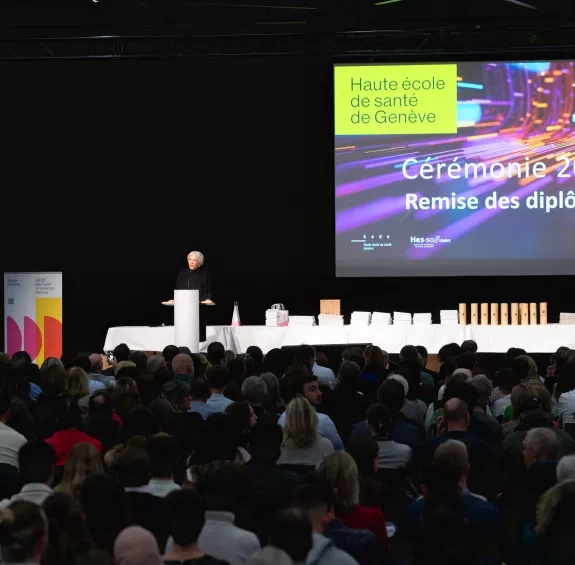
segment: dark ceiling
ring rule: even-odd
[[[452,26],[477,22],[504,25],[566,24],[575,19],[575,0],[316,0],[215,0],[211,1],[187,0],[0,0],[0,33],[2,37],[53,37],[70,35],[109,34],[165,34],[268,33],[291,32],[298,33],[362,31],[432,26]]]

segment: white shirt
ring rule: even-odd
[[[333,390],[336,385],[336,379],[333,371],[329,368],[323,367],[318,365],[315,361],[312,370],[313,375],[317,377],[320,382],[325,385],[329,386],[329,388]]]
[[[45,499],[52,495],[53,491],[49,486],[43,483],[31,483],[23,486],[20,492],[9,499],[5,499],[0,502],[0,509],[4,509],[13,502],[18,501],[24,501],[31,502],[40,506],[42,505]]]
[[[557,414],[559,418],[561,426],[563,426],[567,423],[571,423],[575,422],[575,389],[560,395],[557,405]]]
[[[168,479],[151,479],[147,486],[147,492],[155,496],[163,498],[167,496],[171,492],[175,490],[179,490],[181,487],[176,483],[172,480]]]
[[[20,449],[27,441],[25,437],[0,421],[0,463],[10,465],[16,468],[19,468],[18,455]]]

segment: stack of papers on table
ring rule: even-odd
[[[567,325],[571,325],[575,324],[575,313],[560,313],[559,322],[559,324]]]
[[[278,310],[274,308],[270,308],[269,310],[266,310],[266,327],[271,328],[279,328],[283,326],[288,326],[289,314],[287,310]]]
[[[274,309],[269,309],[267,310],[266,311],[266,324],[265,322],[266,327],[279,327],[280,323],[279,318],[280,314],[280,310]]]
[[[432,323],[432,314],[430,313],[414,313],[413,316],[413,325],[431,325]]]
[[[320,314],[318,316],[319,326],[343,326],[344,322],[343,315]]]
[[[440,325],[459,325],[458,314],[458,310],[440,310]]]
[[[295,325],[302,326],[314,326],[316,323],[314,316],[289,316],[289,326]]]
[[[384,325],[392,325],[392,317],[390,313],[382,312],[372,312],[371,323],[372,326],[377,325],[375,326]]]
[[[351,320],[350,325],[355,326],[366,326],[370,324],[372,315],[371,312],[354,311],[351,316]]]
[[[393,315],[393,321],[394,325],[412,325],[412,316],[410,313],[400,312],[394,312]]]

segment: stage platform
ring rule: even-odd
[[[408,344],[425,346],[430,354],[436,354],[440,347],[451,342],[460,343],[469,338],[477,342],[481,353],[504,353],[511,347],[520,347],[531,353],[551,353],[561,346],[575,348],[575,326],[569,325],[549,324],[537,326],[461,326],[457,325],[401,326],[347,326],[335,327],[315,326],[311,327],[293,326],[274,328],[262,326],[207,326],[207,341],[200,346],[203,351],[212,341],[219,341],[229,350],[242,354],[251,345],[258,345],[265,353],[271,349],[302,344],[320,345],[358,343],[372,343],[391,353],[398,353],[403,346]],[[161,352],[164,347],[174,343],[174,326],[151,327],[139,326],[112,327],[108,330],[103,350],[111,352],[119,343],[125,343],[133,350]]]

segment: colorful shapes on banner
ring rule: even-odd
[[[36,359],[42,347],[42,333],[35,321],[27,316],[24,316],[24,350],[27,351],[32,359]]]
[[[43,298],[37,298],[35,307],[36,313],[36,318],[43,332],[43,347],[38,352],[38,363],[49,357],[55,357],[60,358],[62,354],[62,298],[41,297]]]
[[[44,359],[51,357],[61,358],[63,348],[62,339],[62,322],[50,316],[44,316],[44,350],[43,354]]]
[[[23,341],[22,337],[22,333],[17,323],[11,316],[7,316],[6,321],[6,353],[12,355],[18,351],[22,350],[22,345]]]

